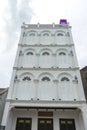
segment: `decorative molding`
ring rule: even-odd
[[[74,83],[78,84],[78,80],[73,80],[73,84]]]
[[[36,83],[39,83],[39,79],[34,79],[35,84]]]
[[[58,79],[54,79],[53,81],[54,83],[58,83],[59,82]]]
[[[54,56],[58,55],[56,53],[52,53],[53,57]]]
[[[40,53],[36,53],[36,56],[40,56]]]

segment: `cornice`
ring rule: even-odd
[[[28,70],[34,71],[32,70],[40,71],[38,70],[50,71],[50,70],[53,71],[72,71],[79,70],[79,67],[77,67],[71,68],[73,67],[64,68],[56,67],[56,66],[48,68],[42,68],[38,66],[39,67],[32,67],[34,68],[30,67],[25,67],[27,68],[20,66],[22,67],[13,67],[13,70],[26,70],[30,71]]]
[[[18,46],[25,47],[69,47],[74,46],[74,43],[69,44],[65,43],[67,44],[58,44],[52,43],[47,45],[41,44],[37,44],[31,45],[33,44],[28,45],[30,44],[25,44],[19,43]]]

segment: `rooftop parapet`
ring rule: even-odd
[[[49,28],[47,29],[51,29],[55,28],[53,29],[58,28],[70,28],[71,26],[70,27],[68,22],[67,24],[67,20],[63,19],[61,19],[59,24],[54,24],[56,23],[50,24],[39,24],[41,23],[33,24],[29,24],[23,23],[22,28],[27,28],[34,29],[32,28],[36,29],[34,28],[38,29],[37,28],[43,29],[47,28],[45,29]]]

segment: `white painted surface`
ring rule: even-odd
[[[53,119],[54,123],[54,130],[59,130],[59,119],[62,118],[71,118],[75,119],[76,130],[87,130],[86,121],[87,104],[85,103],[85,99],[79,70],[75,51],[71,32],[71,27],[68,25],[38,25],[23,25],[18,48],[18,49],[16,57],[12,76],[9,90],[7,99],[8,103],[6,103],[6,108],[3,117],[2,125],[6,125],[6,130],[15,130],[17,117],[31,117],[32,119],[32,130],[37,130],[37,122],[38,118],[37,114],[37,110],[15,110],[14,107],[17,106],[31,106],[35,107],[37,106],[42,107],[46,106],[47,107],[74,107],[78,108],[80,107],[81,112],[77,111],[79,110],[74,111],[66,110],[54,111]],[[50,81],[42,81],[42,78],[46,76],[49,77]],[[65,77],[69,79],[69,81],[62,81],[60,80],[64,77]],[[26,77],[27,77],[31,79],[32,80],[22,80]],[[27,55],[28,51],[33,53],[33,55]],[[48,55],[43,55],[43,52],[47,52],[50,54]],[[64,35],[59,37],[59,33]],[[5,119],[5,117],[6,112],[8,116]],[[10,107],[14,108],[9,111]],[[8,109],[7,108],[7,104],[9,104]],[[61,56],[60,53],[64,53]],[[76,77],[77,79],[74,78]]]
[[[32,118],[32,125],[31,130],[37,130],[38,126],[38,118],[48,118],[44,116],[45,117],[40,117],[36,115],[38,115],[38,111],[36,110],[29,110],[25,109],[27,110],[12,110],[13,112],[13,116],[11,117],[12,121],[11,120],[12,124],[9,122],[8,121],[7,128],[7,129],[10,128],[13,130],[15,130],[16,126],[17,117],[18,118],[22,118],[20,117],[25,118]],[[66,119],[74,119],[75,120],[75,124],[76,130],[85,130],[87,129],[84,129],[84,126],[83,129],[80,129],[80,124],[81,120],[79,120],[78,115],[79,117],[79,113],[78,110],[73,110],[75,111],[71,110],[70,111],[64,110],[66,111],[62,110],[55,110],[57,111],[53,111],[53,117],[48,117],[53,119],[53,124],[54,130],[60,130],[59,121],[61,118]],[[42,111],[44,110],[39,110]]]

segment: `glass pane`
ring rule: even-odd
[[[53,119],[39,119],[38,122],[38,130],[53,130]]]
[[[76,130],[75,127],[74,119],[60,119],[60,130]]]
[[[31,119],[23,118],[18,118],[17,121],[16,126],[16,130],[31,130]]]
[[[41,125],[41,123],[45,123],[44,119],[43,121],[42,119],[40,122]]]

